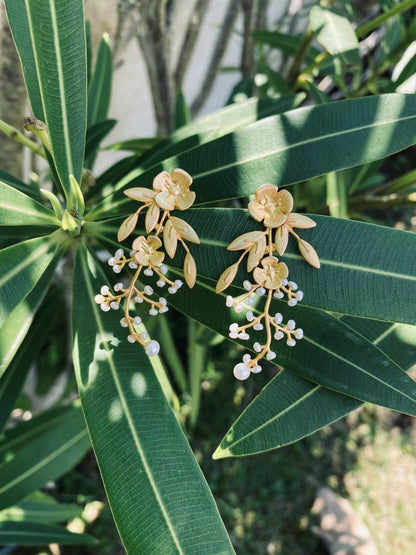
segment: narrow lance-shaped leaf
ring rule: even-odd
[[[82,509],[79,505],[59,503],[52,497],[38,490],[26,498],[16,505],[12,506],[0,511],[0,521],[19,521],[47,523],[63,522],[76,517],[80,517],[82,513]]]
[[[86,123],[86,67],[85,34],[82,0],[67,2],[56,0],[25,0],[29,30],[44,114],[50,138],[55,165],[62,185],[68,198],[70,194],[69,175],[74,175],[75,179],[80,183],[83,163]],[[35,117],[41,117],[34,113]]]
[[[106,280],[85,248],[79,247],[75,262],[73,333],[74,337],[74,360],[77,379],[87,423],[112,511],[126,551],[133,553],[160,551],[166,553],[234,553],[211,494],[185,438],[164,396],[148,357],[140,346],[128,344],[126,334],[119,324],[119,316],[112,312],[104,314],[94,302],[94,296]]]
[[[5,0],[5,5],[11,31],[17,48],[21,63],[26,87],[34,115],[41,120],[45,120],[40,89],[38,79],[35,57],[31,36],[25,0]]]
[[[72,468],[83,456],[89,448],[90,444],[82,412],[79,406],[71,406],[63,410],[49,413],[43,413],[41,417],[35,417],[31,421],[20,424],[14,429],[6,433],[4,439],[0,443],[0,499],[0,510],[14,504],[44,485],[48,481],[56,479]]]
[[[320,216],[311,216],[316,225],[313,229],[301,229],[298,234],[315,248],[320,258],[321,268],[317,270],[305,262],[298,249],[298,245],[294,238],[290,238],[288,247],[282,259],[290,267],[290,278],[296,281],[306,294],[301,305],[320,308],[340,313],[412,324],[416,324],[416,312],[411,299],[416,298],[416,235],[408,232],[359,222]],[[260,226],[247,216],[246,211],[237,209],[193,209],[181,216],[194,227],[201,239],[201,244],[195,251],[198,274],[216,281],[224,269],[236,261],[238,254],[227,251],[227,246],[233,238],[249,231],[257,230]],[[242,282],[247,276],[242,263],[235,283]],[[182,259],[178,257],[172,263],[180,269]]]
[[[25,241],[4,249],[0,251],[0,326],[8,316],[35,286],[38,281],[50,265],[57,262],[61,251],[65,248],[68,237],[61,229],[50,235]]]
[[[60,225],[59,221],[53,213],[53,212],[40,203],[14,188],[0,181],[0,226],[51,226],[56,227]]]
[[[271,314],[279,312],[283,314],[285,321],[292,317],[303,330],[305,336],[293,347],[289,347],[282,341],[272,340],[272,349],[277,355],[275,363],[306,379],[332,390],[362,401],[367,401],[410,414],[416,414],[416,384],[406,373],[363,336],[351,329],[334,316],[323,311],[299,306],[290,309],[285,302],[274,300],[270,309]],[[195,287],[184,295],[176,295],[170,299],[170,304],[179,310],[224,336],[228,336],[230,322],[245,322],[245,315],[236,313],[225,306],[226,293],[214,294],[215,282],[199,279]],[[250,343],[241,340],[237,341],[250,351],[253,340],[264,344],[265,336],[264,332],[250,331]],[[252,305],[251,309],[256,316],[260,310]],[[228,292],[235,296],[238,290],[232,289]]]
[[[279,447],[298,440],[342,417],[362,405],[358,401],[331,391],[283,371],[269,383],[240,416],[227,433],[215,453],[214,458],[248,455]],[[410,338],[411,332],[413,338],[412,357],[406,361],[405,370],[415,362],[414,350],[416,343],[416,327],[366,320],[348,317],[350,326],[357,331],[361,328],[364,333],[372,339],[372,344],[384,347],[384,352],[389,355],[401,353],[406,346],[403,337]]]
[[[416,98],[412,95],[389,94],[330,103],[313,107],[300,108],[280,115],[272,116],[167,160],[140,174],[141,169],[131,175],[131,181],[123,180],[123,186],[146,186],[158,172],[178,167],[185,169],[194,178],[193,187],[199,204],[230,198],[249,196],[261,183],[273,183],[279,186],[298,182],[333,171],[371,162],[399,151],[416,142]],[[124,199],[120,190],[104,200],[90,215],[90,219],[116,214],[120,215],[131,211],[131,203]]]
[[[54,525],[41,523],[0,521],[0,542],[2,545],[39,546],[45,546],[49,544],[70,545],[89,545],[98,543],[96,539],[86,534],[78,534],[70,532],[66,528]]]

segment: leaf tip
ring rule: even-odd
[[[222,449],[220,445],[213,454],[212,457],[213,460],[218,460],[224,458],[230,457],[232,456],[232,452],[227,448],[226,449]]]

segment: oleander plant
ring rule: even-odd
[[[255,93],[197,121],[180,122],[170,138],[132,139],[116,146],[131,153],[98,176],[93,167],[101,143],[116,123],[108,118],[112,65],[109,42],[102,39],[93,68],[82,0],[5,0],[7,15],[21,64],[32,111],[19,130],[0,123],[9,139],[23,142],[46,168],[26,182],[0,169],[0,545],[90,545],[93,553],[100,538],[70,530],[63,523],[78,515],[79,507],[58,502],[41,488],[71,470],[92,447],[116,526],[127,554],[226,554],[235,552],[209,488],[188,441],[198,416],[204,368],[208,355],[214,365],[226,351],[236,354],[226,376],[256,389],[253,400],[230,426],[225,405],[223,439],[212,454],[215,460],[257,454],[296,442],[359,408],[365,402],[416,416],[416,384],[407,371],[415,363],[416,327],[416,234],[386,226],[380,213],[415,203],[416,177],[411,162],[416,142],[416,96],[401,91],[415,72],[415,56],[398,65],[416,34],[408,11],[416,2],[389,3],[378,16],[360,25],[350,18],[351,12],[317,5],[311,10],[305,34],[294,37],[275,31],[255,32],[262,82],[252,83]],[[49,382],[64,372],[67,385],[52,406],[27,419],[11,418],[32,367],[41,368]],[[372,32],[387,29],[377,57],[361,46]],[[289,66],[279,77],[272,64],[275,51],[282,52]],[[56,362],[38,363],[49,341],[55,346]],[[199,356],[205,340],[222,344]],[[388,34],[393,22],[403,29],[399,39]],[[187,344],[190,366],[180,365]],[[191,411],[181,411],[184,397]]]

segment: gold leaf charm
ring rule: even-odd
[[[200,240],[197,234],[193,228],[189,224],[183,220],[179,218],[171,216],[169,219],[179,236],[188,241],[196,244],[200,244]]]
[[[134,230],[136,226],[138,220],[138,216],[137,211],[136,213],[132,214],[125,219],[121,225],[118,231],[117,238],[119,242],[120,242],[126,239]]]
[[[146,232],[148,233],[152,232],[155,228],[159,219],[160,215],[160,209],[157,203],[153,201],[151,205],[150,205],[146,214],[145,223]]]
[[[242,250],[252,246],[252,245],[260,240],[264,236],[264,232],[256,231],[252,231],[254,232],[249,232],[241,235],[235,239],[228,245],[227,250],[233,251],[236,250]]]
[[[217,283],[216,288],[216,292],[218,293],[224,290],[230,286],[234,279],[237,273],[238,269],[238,263],[235,263],[227,268],[221,275]]]
[[[150,204],[153,200],[156,193],[152,190],[147,188],[139,187],[135,187],[125,190],[124,193],[125,195],[133,200],[147,204]]]
[[[163,238],[164,244],[166,251],[170,258],[174,258],[177,248],[178,239],[176,231],[169,218],[164,227]]]
[[[192,255],[188,252],[185,257],[184,264],[184,276],[187,284],[191,289],[195,285],[197,273],[196,263]]]
[[[303,257],[309,264],[318,269],[320,268],[320,263],[318,255],[315,249],[306,241],[302,239],[298,239],[298,244],[299,250]]]
[[[258,265],[265,252],[266,248],[266,238],[264,233],[254,244],[250,249],[247,261],[247,271],[250,272]]]

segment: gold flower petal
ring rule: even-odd
[[[184,192],[188,190],[193,181],[192,177],[184,170],[180,168],[175,168],[172,172],[171,178],[173,182],[181,188]]]
[[[284,224],[287,218],[287,216],[281,212],[279,211],[275,211],[275,212],[271,214],[267,213],[264,218],[264,224],[266,227],[275,228],[280,226]]]
[[[272,201],[276,198],[276,194],[278,193],[278,187],[274,185],[270,184],[264,184],[257,189],[255,195],[257,200],[259,201],[266,200],[267,202],[271,202]]]
[[[160,238],[156,236],[149,236],[147,240],[147,242],[150,248],[151,248],[154,250],[156,250],[160,248],[162,244],[162,242]]]
[[[172,195],[166,187],[165,189],[155,195],[155,200],[161,209],[165,210],[169,210],[168,211],[174,210],[175,206],[175,196]]]
[[[286,190],[282,190],[277,194],[278,200],[279,205],[280,203],[280,210],[285,213],[291,212],[293,208],[293,198],[291,194]]]
[[[176,197],[175,207],[180,210],[182,210],[182,211],[187,209],[194,203],[196,195],[195,192],[191,191],[187,191],[184,195]]]
[[[168,179],[170,180],[171,178],[170,174],[166,171],[161,171],[153,180],[153,188],[154,190],[159,192],[163,190],[165,185],[165,181]]]
[[[162,263],[165,257],[165,255],[164,253],[159,251],[160,252],[155,252],[150,255],[150,262],[151,262],[153,266],[160,266]]]

